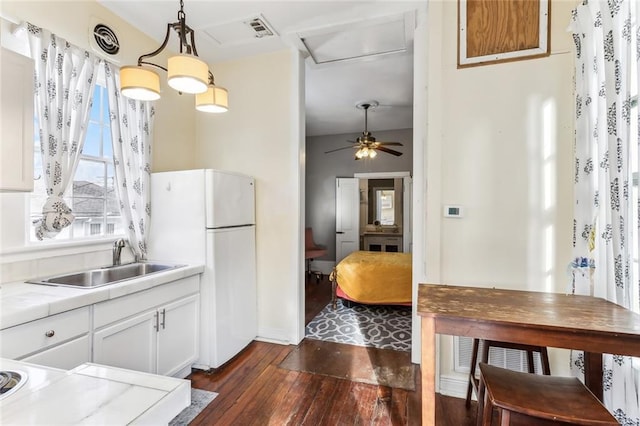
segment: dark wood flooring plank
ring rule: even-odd
[[[301,399],[305,398],[306,389],[310,382],[311,375],[294,371],[287,371],[283,383],[275,392],[275,398],[279,403],[272,412],[269,420],[266,424],[274,426],[292,425],[292,419],[300,410],[303,404],[299,403]]]
[[[239,424],[267,424],[274,411],[278,409],[276,388],[284,382],[288,372],[270,364],[254,382],[251,388],[246,391],[224,415],[221,420],[229,419]],[[282,393],[287,394],[286,389]]]
[[[295,347],[253,341],[244,351],[218,370],[210,373],[196,371],[190,376],[193,387],[218,392],[219,396],[192,422],[191,426],[231,425],[314,426],[379,425],[421,425],[421,392],[419,366],[416,370],[416,387],[414,391],[355,382],[308,372],[283,369],[278,366]],[[469,409],[465,408],[463,399],[436,395],[438,426],[475,426],[476,403]],[[330,285],[324,277],[320,284],[315,284],[315,278],[304,288],[315,301],[308,304],[307,316],[312,319],[330,300]],[[397,352],[388,358],[379,358],[377,353],[368,354],[368,359],[375,359],[379,364],[401,366],[411,362],[406,353]],[[360,352],[364,349],[345,346],[339,350],[354,356],[349,360],[341,360],[342,364],[362,362]],[[329,358],[335,350],[333,344],[319,349]],[[354,370],[346,376],[352,378],[356,369],[362,369],[364,365],[354,365]]]
[[[219,396],[192,422],[192,426],[217,424],[221,418],[253,385],[264,369],[275,362],[276,366],[292,348],[281,345],[268,344],[261,342],[253,342],[246,350],[224,367],[212,373],[199,372],[192,375],[193,386],[207,384],[202,389],[218,392]]]
[[[339,384],[340,379],[330,377],[326,377],[322,382],[303,420],[303,424],[308,425],[317,425],[326,424],[323,420],[328,413],[327,407],[335,396],[335,392]]]
[[[327,405],[326,409],[327,413],[325,419],[326,424],[331,425],[340,425],[340,419],[342,415],[349,403],[351,386],[351,382],[347,380],[340,380],[338,384],[332,399]]]

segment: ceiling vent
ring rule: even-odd
[[[234,46],[252,43],[257,41],[271,38],[279,35],[261,14],[257,14],[242,20],[220,24],[202,29],[201,31],[221,46],[223,47]]]
[[[260,18],[255,18],[250,21],[246,22],[255,32],[257,38],[260,38],[268,36],[273,36],[273,31],[269,29],[268,25]]]
[[[101,21],[96,18],[92,18],[89,27],[89,43],[93,51],[100,55],[102,57],[115,62],[119,62],[120,46],[116,31],[109,25]]]

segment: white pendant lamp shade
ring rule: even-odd
[[[134,99],[144,101],[153,101],[160,98],[160,77],[155,71],[139,66],[125,66],[120,68],[120,85],[122,95]]]
[[[209,72],[208,65],[203,61],[192,55],[178,55],[169,58],[167,63],[168,83],[170,87],[180,92],[194,94],[206,92],[208,87],[208,76]]]
[[[196,109],[199,111],[211,113],[220,113],[228,111],[228,91],[224,88],[210,84],[206,92],[196,95]]]

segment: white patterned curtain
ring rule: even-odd
[[[637,0],[585,0],[573,12],[571,27],[576,47],[576,61],[575,84],[576,107],[574,207],[574,232],[573,293],[590,294],[607,299],[627,308],[632,308],[633,286],[638,286],[638,279],[632,277],[632,264],[633,242],[631,189],[632,181],[630,163],[631,83],[640,77],[632,72],[632,60],[637,63],[640,52],[631,51],[632,37],[640,37],[637,31],[632,31]],[[633,358],[605,354],[603,383],[605,404],[622,425],[639,425],[640,419],[638,388],[640,384],[632,364]],[[582,353],[572,352],[572,369],[579,377],[585,372]]]
[[[36,237],[40,240],[54,237],[74,220],[72,212],[63,199],[65,193],[72,182],[82,149],[88,121],[93,89],[95,85],[94,71],[99,59],[90,53],[70,44],[65,40],[37,26],[27,24],[31,55],[35,62],[35,112],[38,120],[44,176],[48,198],[44,204],[42,217],[34,222]]]
[[[109,101],[109,111],[111,119],[111,129],[114,159],[116,186],[120,201],[120,207],[127,231],[131,249],[139,259],[144,260],[147,256],[147,240],[150,218],[151,143],[154,114],[154,109],[150,102],[137,101],[121,96],[119,89],[119,74],[113,64],[105,63],[105,71]]]

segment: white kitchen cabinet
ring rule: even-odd
[[[94,316],[93,359],[96,363],[165,375],[173,375],[180,374],[198,358],[199,302],[199,276],[193,276],[151,289],[94,305]]]
[[[78,338],[27,357],[20,359],[23,361],[35,364],[69,370],[89,361],[91,358],[91,342],[88,334]]]
[[[193,295],[162,307],[158,312],[159,318],[157,369],[157,374],[166,375],[171,375],[183,368],[186,360],[195,361],[199,354],[199,327],[199,295]]]
[[[0,357],[37,363],[46,366],[67,369],[71,369],[83,363],[91,361],[91,342],[89,336],[90,327],[89,318],[89,307],[83,307],[1,330],[0,335]]]
[[[30,58],[4,48],[0,48],[0,173],[0,191],[32,191],[33,187],[34,105],[33,83],[34,69],[34,61]]]
[[[379,235],[365,234],[363,240],[364,238],[364,249],[367,251],[397,252],[403,252],[402,240],[402,236],[389,235],[381,234]]]
[[[94,333],[94,363],[152,373],[156,372],[157,337],[156,324],[157,312],[155,311],[146,312],[104,328]]]

